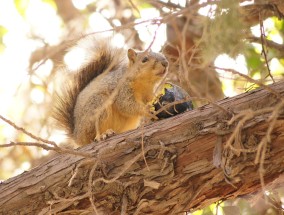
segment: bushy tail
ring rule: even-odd
[[[123,49],[118,48],[110,46],[110,39],[96,39],[93,37],[88,37],[77,43],[79,44],[75,48],[83,49],[86,54],[86,59],[84,65],[74,72],[66,71],[64,72],[68,72],[71,74],[67,74],[67,79],[62,82],[61,90],[55,93],[54,106],[52,112],[52,116],[56,123],[57,127],[66,131],[67,135],[72,138],[72,136],[74,129],[74,110],[76,103],[77,98],[80,92],[95,78],[101,74],[108,71],[114,70],[122,64],[125,60],[125,53]]]

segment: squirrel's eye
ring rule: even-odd
[[[144,57],[142,61],[142,63],[144,63],[148,61],[150,59],[148,57]]]

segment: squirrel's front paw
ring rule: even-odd
[[[156,119],[158,119],[156,115],[155,116],[155,111],[153,110],[155,110],[152,104],[147,104],[144,110],[144,116],[150,119],[158,120]]]
[[[98,141],[107,139],[107,138],[115,135],[115,131],[111,130],[113,129],[109,129],[107,130],[103,133],[101,135],[97,135],[95,138],[95,142],[96,140],[98,143]]]

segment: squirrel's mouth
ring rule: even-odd
[[[159,76],[164,76],[167,70],[166,69],[165,67],[163,70],[157,72],[156,75]]]

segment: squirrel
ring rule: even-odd
[[[103,138],[110,133],[118,133],[137,128],[142,118],[151,112],[148,105],[155,97],[154,93],[156,88],[166,76],[168,69],[168,62],[163,54],[150,51],[136,51],[132,49],[125,50],[111,45],[110,39],[98,39],[91,37],[78,42],[77,48],[83,48],[86,52],[87,56],[85,62],[80,68],[70,74],[64,82],[60,92],[56,92],[52,117],[55,119],[57,126],[66,131],[68,137],[74,140],[77,145],[81,146]]]

